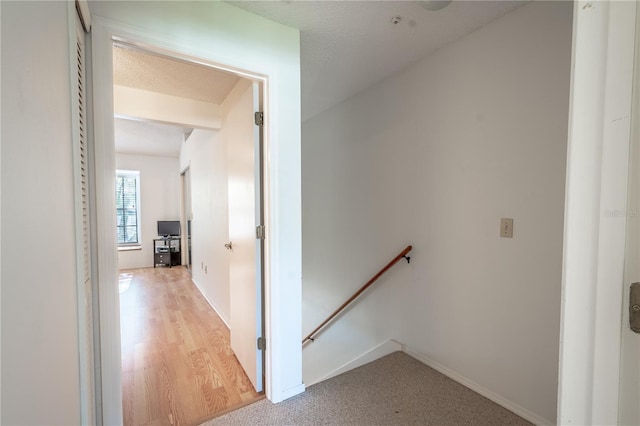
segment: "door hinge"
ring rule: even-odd
[[[263,126],[264,122],[264,113],[262,112],[255,112],[254,117],[255,125],[259,126]]]
[[[266,350],[266,341],[265,337],[259,337],[257,340],[257,346],[258,350]]]
[[[256,239],[260,239],[264,240],[265,238],[265,226],[263,225],[258,225],[260,226],[256,226]]]

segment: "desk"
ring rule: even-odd
[[[176,266],[181,264],[181,241],[180,237],[154,238],[154,268],[158,265],[163,265],[171,267]]]

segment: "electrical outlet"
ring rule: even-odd
[[[207,268],[206,264],[204,268],[205,274],[207,274]]]
[[[513,238],[513,218],[501,218],[500,225],[500,237],[505,238]]]

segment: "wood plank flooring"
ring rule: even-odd
[[[120,271],[120,296],[124,425],[195,425],[223,412],[263,398],[254,389],[230,348],[230,335],[229,330],[191,281],[190,273],[183,267],[167,268],[149,268]]]

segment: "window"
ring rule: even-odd
[[[139,192],[140,182],[140,175],[139,171],[134,171],[116,170],[116,195],[117,241],[119,246],[134,245],[140,244],[140,197]]]

